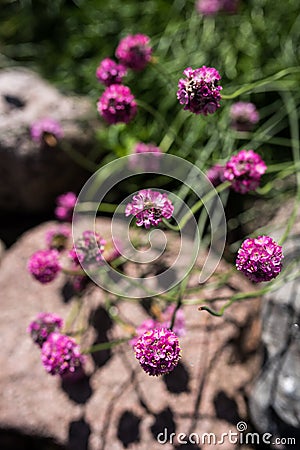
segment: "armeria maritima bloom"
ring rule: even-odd
[[[216,164],[209,169],[208,170],[206,174],[211,183],[216,187],[225,181],[224,174],[225,167],[220,164]]]
[[[236,261],[236,266],[238,270],[243,272],[251,281],[258,283],[258,282],[269,281],[277,276],[281,272],[282,266],[281,262],[283,258],[282,247],[275,242],[270,236],[260,236],[256,238],[249,238],[244,241],[240,249],[239,249]]]
[[[69,373],[73,373],[80,368],[83,362],[83,357],[81,354],[79,346],[71,337],[55,332],[50,334],[48,338],[44,343],[42,347],[41,354],[42,362],[47,372],[53,375],[64,375]]]
[[[57,206],[55,209],[55,216],[60,220],[70,222],[72,221],[72,217],[74,208],[77,200],[77,195],[73,192],[68,192],[59,196],[58,196],[56,200]]]
[[[128,68],[139,71],[145,68],[145,67],[151,59],[152,55],[152,49],[150,45],[149,46],[150,40],[148,36],[141,34],[134,35],[129,35],[122,39],[119,44],[116,50],[115,54],[121,63]]]
[[[242,150],[236,155],[232,156],[226,164],[224,172],[224,178],[231,182],[231,186],[233,190],[239,193],[244,194],[250,191],[257,189],[262,175],[267,171],[267,166],[260,156],[252,150]]]
[[[231,126],[238,131],[248,131],[252,129],[254,124],[256,124],[259,120],[259,114],[254,104],[250,102],[237,102],[231,105],[230,112]]]
[[[61,251],[65,249],[69,239],[71,235],[71,230],[69,225],[67,224],[60,224],[56,226],[47,231],[46,236],[46,241],[48,248],[52,249],[56,249],[59,251]]]
[[[137,226],[144,226],[147,230],[151,226],[157,226],[162,220],[162,218],[171,219],[174,209],[172,202],[168,199],[167,194],[156,191],[152,191],[151,189],[145,189],[140,191],[132,197],[132,202],[127,204],[125,211],[126,216],[132,215],[136,217],[136,222]]]
[[[57,315],[52,313],[47,313],[43,312],[38,314],[36,318],[30,323],[27,330],[34,342],[38,344],[42,348],[43,343],[47,340],[50,334],[61,329],[63,325],[63,319]]]
[[[218,14],[216,13],[220,12],[224,12],[233,13],[236,11],[238,4],[238,0],[197,0],[196,3],[196,10],[201,14],[205,16]]]
[[[134,346],[135,356],[146,373],[153,376],[157,376],[169,373],[177,366],[181,356],[180,351],[181,351],[178,338],[174,332],[165,328],[155,329],[147,331],[141,336],[139,338]]]
[[[146,169],[154,171],[158,171],[160,166],[160,159],[162,152],[160,148],[151,143],[146,144],[139,141],[135,146],[129,160],[129,167],[132,169],[137,169],[144,170]],[[142,158],[137,155],[144,154]]]
[[[28,262],[28,269],[32,276],[36,279],[43,284],[49,283],[55,279],[60,271],[61,267],[59,260],[59,252],[53,248],[48,250],[40,250],[34,253],[30,258]]]
[[[63,137],[63,131],[61,125],[55,120],[51,118],[43,118],[33,123],[30,129],[31,137],[33,140],[39,143],[44,143],[51,147],[55,146],[57,143],[57,141]]]
[[[96,76],[99,81],[106,86],[109,86],[113,84],[120,84],[127,73],[127,70],[125,66],[117,63],[113,60],[109,58],[104,58],[101,62],[96,71]]]
[[[214,68],[204,66],[194,70],[190,67],[186,68],[183,73],[186,77],[179,80],[178,86],[177,97],[181,105],[184,105],[184,110],[190,110],[192,113],[205,115],[214,113],[220,106],[221,97],[220,92],[223,88],[217,85],[221,77],[217,70]]]
[[[113,84],[106,88],[106,89],[102,95],[99,99],[97,104],[97,108],[100,115],[110,124],[123,123],[127,123],[131,121],[137,112],[137,105],[134,97],[129,87],[125,86],[121,84]]]
[[[106,242],[98,233],[90,230],[87,230],[82,233],[82,237],[78,238],[75,243],[72,249],[69,253],[69,255],[75,265],[83,264],[84,265],[89,265],[98,263],[104,261],[103,254]]]

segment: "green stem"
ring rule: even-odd
[[[133,336],[128,336],[130,337],[122,338],[118,339],[113,341],[100,343],[93,346],[81,352],[83,354],[89,354],[95,352],[104,350],[109,349],[121,344],[129,341],[132,337]]]

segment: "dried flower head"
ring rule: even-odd
[[[132,197],[132,202],[127,204],[125,211],[125,215],[127,216],[131,215],[135,216],[137,226],[144,226],[147,230],[151,226],[157,226],[162,220],[162,218],[171,219],[174,209],[172,202],[168,198],[166,193],[157,192],[150,189],[146,189],[144,190],[140,190],[137,194]]]
[[[57,315],[52,313],[47,313],[43,312],[38,314],[36,318],[30,323],[27,329],[27,332],[30,333],[31,337],[35,343],[42,347],[43,343],[47,340],[50,334],[61,329],[63,325],[63,319]]]
[[[109,58],[104,58],[101,62],[96,71],[96,76],[99,81],[106,86],[109,86],[113,84],[120,84],[127,73],[127,69],[124,65],[116,63],[116,62]]]
[[[90,230],[87,230],[82,233],[82,237],[78,238],[75,243],[72,249],[70,250],[69,255],[75,265],[83,265],[90,266],[88,265],[103,263],[104,259],[103,254],[105,248],[106,240],[101,237],[98,233]]]
[[[270,236],[260,236],[256,238],[249,238],[244,241],[238,252],[236,263],[237,270],[241,271],[252,281],[258,283],[258,282],[269,281],[278,276],[282,269],[282,264],[281,262],[283,258],[282,247],[275,242]]]
[[[256,124],[259,120],[259,114],[254,104],[249,102],[237,102],[232,105],[230,109],[231,125],[235,130],[241,131],[248,131],[252,129],[254,124]]]
[[[181,105],[184,105],[184,110],[190,110],[192,113],[205,115],[214,113],[220,106],[221,97],[220,92],[223,88],[217,84],[221,78],[217,70],[214,68],[204,66],[194,70],[189,67],[185,69],[183,73],[186,77],[179,80],[178,86],[177,97]]]
[[[57,218],[58,219],[64,221],[71,222],[72,220],[73,211],[77,200],[77,195],[73,192],[68,192],[59,196],[58,196],[56,200],[57,206],[55,209],[55,214]]]
[[[53,248],[48,250],[40,250],[34,253],[30,258],[28,262],[28,269],[32,276],[40,282],[44,284],[48,283],[54,280],[57,276],[61,269],[61,266],[59,260],[59,252]]]
[[[46,241],[48,248],[52,249],[56,249],[59,251],[61,251],[65,249],[67,245],[69,239],[71,235],[71,230],[69,225],[67,224],[60,224],[56,226],[47,231],[46,236]]]
[[[224,174],[225,179],[231,182],[231,186],[234,191],[243,194],[256,189],[259,185],[261,177],[265,172],[267,168],[265,163],[260,156],[252,150],[242,150],[236,155],[232,156],[226,164]]]
[[[122,39],[119,44],[116,50],[115,54],[122,64],[128,68],[139,71],[145,68],[145,67],[151,59],[152,55],[152,49],[150,45],[149,46],[150,40],[148,36],[141,34],[134,35],[129,35]]]
[[[41,354],[42,362],[47,372],[53,375],[64,375],[68,373],[74,373],[83,364],[83,356],[81,355],[79,346],[71,337],[55,332],[50,334],[48,338],[44,343],[42,347]]]
[[[54,147],[57,143],[57,141],[63,137],[63,131],[61,125],[55,120],[51,118],[43,118],[33,123],[30,129],[31,138],[40,144],[44,143],[50,147]]]
[[[135,356],[146,373],[153,376],[157,376],[171,372],[177,365],[181,356],[180,351],[181,351],[178,338],[174,332],[165,328],[155,329],[147,331],[141,336],[139,338],[134,346]]]
[[[113,84],[106,88],[106,89],[102,95],[99,99],[97,104],[97,108],[99,113],[109,124],[124,123],[129,123],[137,113],[137,105],[134,97],[129,87],[119,84]]]

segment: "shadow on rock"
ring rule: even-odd
[[[183,363],[179,362],[179,364],[175,367],[173,371],[163,377],[163,380],[165,383],[168,391],[175,394],[179,394],[185,392],[189,392],[189,385],[188,387],[190,377],[189,374],[188,370],[186,368]]]
[[[88,450],[89,446],[88,444],[89,438],[91,431],[89,424],[82,419],[70,423],[69,430],[69,435],[68,450]]]
[[[13,429],[0,429],[0,446],[1,450],[67,450],[66,447],[60,445],[56,443],[53,439],[49,438],[39,437],[41,436],[30,435],[23,433],[19,430]]]
[[[238,410],[237,404],[235,400],[227,396],[224,391],[219,391],[214,398],[214,404],[216,415],[219,419],[225,420],[235,425],[241,420],[242,420],[239,415]]]
[[[166,441],[166,442],[170,439],[170,435],[171,433],[175,433],[176,429],[176,425],[174,421],[174,415],[172,411],[169,407],[167,407],[159,413],[155,415],[155,420],[151,427],[151,432],[155,440],[156,439],[157,441],[158,435],[159,435],[163,436]]]
[[[78,404],[82,404],[86,403],[91,396],[93,392],[90,385],[90,378],[85,375],[79,379],[75,381],[67,379],[62,379],[61,387],[71,400]]]
[[[97,334],[95,341],[94,340],[93,345],[103,344],[109,342],[110,340],[107,334],[113,324],[108,314],[104,308],[100,306],[100,307],[93,311],[90,316],[89,321],[90,325],[94,328]],[[96,351],[91,354],[93,359],[96,366],[101,367],[106,364],[106,362],[110,359],[111,355],[111,349],[105,349],[103,350]]]
[[[117,435],[118,439],[122,442],[124,447],[126,448],[132,443],[136,442],[140,442],[140,432],[139,428],[141,419],[130,411],[124,411],[120,417],[117,429]]]

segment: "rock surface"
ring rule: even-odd
[[[78,191],[90,174],[86,168],[78,164],[78,160],[88,153],[95,144],[93,129],[96,114],[88,99],[64,95],[33,72],[23,68],[11,68],[0,71],[0,176],[1,180],[0,193],[0,208],[5,211],[38,213],[52,210],[56,196],[70,190]],[[61,123],[65,137],[53,147],[48,147],[32,141],[30,134],[30,127],[37,119],[49,117]]]
[[[21,239],[5,253],[0,272],[2,350],[0,354],[1,373],[0,420],[1,428],[5,430],[18,430],[23,436],[40,439],[39,450],[43,449],[43,442],[51,442],[71,450],[121,450],[125,448],[144,450],[152,450],[180,448],[208,450],[220,447],[208,443],[208,436],[204,444],[182,443],[186,438],[178,433],[184,433],[194,442],[202,438],[202,433],[215,433],[218,439],[222,433],[236,432],[237,423],[241,421],[248,422],[246,397],[260,362],[259,344],[260,326],[258,319],[260,304],[259,300],[250,300],[231,306],[223,318],[213,317],[204,311],[200,312],[191,299],[200,298],[207,300],[227,297],[239,291],[253,290],[253,286],[237,273],[233,272],[222,287],[218,286],[219,277],[231,268],[222,262],[209,282],[191,294],[190,305],[184,307],[187,334],[180,339],[182,350],[182,359],[179,365],[171,374],[160,378],[150,377],[144,373],[135,359],[131,348],[127,343],[95,353],[86,360],[86,378],[73,384],[68,383],[47,374],[41,364],[39,350],[25,331],[29,323],[40,311],[57,312],[68,322],[72,330],[91,325],[80,343],[82,348],[127,335],[128,331],[111,319],[117,310],[120,317],[131,326],[137,326],[148,316],[149,303],[122,299],[115,301],[96,286],[90,286],[80,302],[68,295],[63,274],[50,285],[41,285],[30,276],[26,269],[28,257],[36,250],[45,247],[45,232],[52,224],[46,223],[22,235]],[[252,449],[251,445],[234,444],[225,439],[224,449]],[[102,219],[100,227],[103,235],[109,234],[110,222]],[[69,318],[77,307],[80,311],[79,322],[73,325]],[[109,300],[113,303],[108,315],[104,304]],[[0,445],[3,450],[10,450],[15,447],[4,446],[0,436]],[[172,235],[173,249],[177,238]]]

